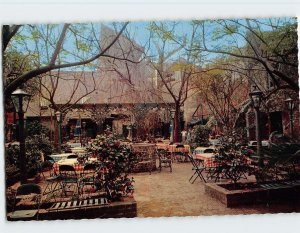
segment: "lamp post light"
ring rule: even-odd
[[[17,89],[11,94],[11,98],[16,112],[18,113],[19,119],[19,134],[20,152],[19,152],[20,170],[21,177],[20,178],[21,184],[22,184],[26,183],[27,179],[26,162],[27,164],[26,157],[25,144],[24,123],[24,114],[27,110],[29,103],[31,95],[31,94],[26,93],[25,91],[21,89]]]
[[[127,126],[128,134],[127,139],[130,141],[132,141],[132,124],[131,124]]]
[[[261,153],[262,144],[261,140],[260,123],[260,113],[259,109],[261,104],[262,98],[263,93],[261,91],[257,90],[257,87],[254,88],[256,89],[249,93],[252,104],[255,110],[256,120],[256,132],[257,150],[257,155],[259,158],[259,166],[263,167],[263,157]]]
[[[171,142],[175,141],[174,140],[174,127],[175,129],[174,125],[175,121],[174,120],[175,114],[175,110],[173,109],[170,111],[172,120],[171,119],[172,124],[171,135]]]
[[[55,113],[58,125],[58,153],[61,153],[61,127],[62,117],[62,113],[59,111],[58,111]]]
[[[289,118],[290,122],[289,127],[290,125],[289,129],[290,127],[290,136],[293,137],[293,112],[295,105],[295,103],[293,99],[289,98],[285,100],[286,105],[289,111]]]
[[[86,140],[87,142],[86,138],[87,140],[86,131],[86,121],[84,121],[82,122],[83,132],[83,143],[84,145],[83,146],[87,145],[86,144]]]

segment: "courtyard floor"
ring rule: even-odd
[[[162,172],[154,171],[151,175],[148,173],[144,173],[132,174],[135,180],[135,191],[134,196],[137,203],[137,207],[138,217],[160,217],[183,216],[199,216],[222,215],[258,214],[273,213],[287,213],[300,212],[300,204],[290,203],[281,204],[275,203],[268,206],[264,204],[260,205],[254,205],[235,208],[228,208],[217,200],[212,198],[204,192],[204,184],[198,178],[194,184],[189,183],[189,179],[192,174],[192,167],[190,163],[173,163],[173,171],[171,174],[168,168],[163,169]]]

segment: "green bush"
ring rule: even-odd
[[[300,161],[300,144],[292,143],[289,142],[283,143],[282,142],[278,144],[272,143],[271,142],[269,148],[263,148],[261,153],[263,157],[264,163],[261,167],[257,167],[253,170],[253,174],[255,175],[258,182],[274,181],[279,180],[295,180],[300,178],[300,172],[298,168],[298,165]],[[255,153],[252,157],[254,159],[259,159]]]
[[[29,122],[27,126],[26,131],[27,136],[32,137],[36,135],[44,135],[45,137],[49,137],[50,133],[50,131],[47,127],[43,126],[40,122],[35,120],[36,121]]]
[[[211,129],[205,126],[201,125],[197,125],[192,129],[191,136],[191,143],[192,147],[205,146],[209,146],[209,135],[211,131]]]
[[[31,137],[27,137],[25,142],[26,148],[26,153],[27,165],[26,163],[27,168],[28,176],[34,176],[37,172],[43,155],[50,155],[53,151],[53,147],[50,142],[48,138],[43,135],[36,135]],[[7,183],[12,183],[12,178],[11,174],[19,173],[19,166],[20,168],[19,159],[19,149],[20,151],[19,145],[11,145],[5,150],[6,172]],[[15,181],[15,175],[13,179]]]
[[[107,198],[111,200],[117,200],[124,196],[128,195],[129,193],[133,193],[134,188],[133,185],[134,179],[127,177],[134,167],[137,162],[136,156],[132,153],[130,147],[123,145],[121,145],[114,135],[107,131],[105,135],[98,135],[91,145],[90,151],[92,154],[97,156],[100,163],[100,172],[105,170],[104,177],[100,173],[98,175],[102,177],[99,181],[97,185],[99,189],[103,189],[106,193]]]
[[[231,132],[227,132],[227,134],[222,136],[219,138],[220,142],[220,146],[216,150],[216,154],[215,158],[217,163],[220,164],[219,172],[227,178],[231,180],[232,183],[237,184],[240,179],[245,178],[246,173],[249,173],[250,169],[247,159],[246,154],[247,156],[247,150],[245,146],[244,147],[245,139],[242,133],[235,131]]]

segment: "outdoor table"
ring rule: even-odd
[[[179,147],[177,148],[178,145],[168,145],[168,148],[169,152],[174,153],[179,152],[186,153],[190,153],[190,146],[188,145],[184,145],[184,147]]]
[[[77,147],[81,147],[81,143],[77,143],[67,142],[67,145],[71,147],[72,148]]]
[[[57,162],[53,164],[53,169],[55,173],[58,173],[59,171],[59,166],[62,165],[69,165],[73,166],[76,172],[80,174],[81,173],[83,172],[84,166],[84,165],[78,163],[77,159],[76,158],[74,159],[64,159]]]
[[[203,161],[205,167],[208,168],[212,168],[217,166],[217,164],[215,160],[215,155],[209,153],[207,154],[196,154],[195,157],[196,160],[200,160]]]
[[[135,144],[131,144],[132,148],[134,152],[141,151],[147,151],[152,152],[152,151],[154,152],[156,145],[157,144],[147,143],[133,143]]]
[[[169,146],[168,144],[162,143],[157,143],[156,146],[157,149],[161,149],[168,150]]]
[[[86,152],[86,148],[82,147],[74,147],[72,148],[71,149],[72,153],[85,153]]]
[[[57,154],[49,155],[49,157],[50,157],[56,162],[57,162],[63,159],[65,159],[69,156],[74,154],[72,153],[65,153],[61,154]]]
[[[168,146],[168,150],[171,154],[172,156],[172,160],[178,159],[176,160],[181,161],[186,161],[184,162],[188,161],[187,153],[188,154],[190,154],[190,146],[188,145],[183,145],[183,147],[181,146],[178,147],[178,145],[174,144]],[[178,156],[175,154],[179,153]],[[181,154],[182,153],[184,154]]]

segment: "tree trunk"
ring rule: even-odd
[[[175,112],[173,122],[173,141],[174,143],[181,142],[180,127],[180,107],[179,103],[176,103],[175,106]]]

